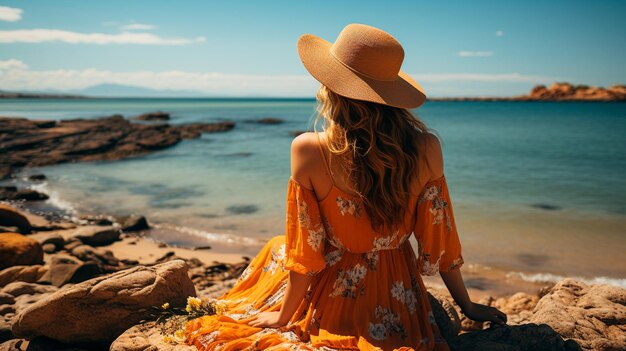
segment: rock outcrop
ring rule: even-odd
[[[616,85],[606,88],[583,85],[573,85],[569,83],[554,83],[548,87],[542,85],[538,85],[533,88],[529,94],[524,97],[530,100],[553,101],[626,101],[626,85]]]
[[[459,97],[437,98],[429,98],[430,101],[485,101],[489,102],[508,101],[572,101],[595,102],[622,102],[626,101],[626,85],[614,85],[607,88],[583,85],[574,85],[565,82],[559,83],[555,82],[548,87],[544,85],[536,85],[528,94],[524,95],[509,97]]]
[[[572,279],[565,279],[553,287],[549,293],[541,298],[534,309],[530,322],[540,324],[547,324],[564,337],[573,339],[585,349],[592,350],[626,350],[626,290],[608,285],[594,285],[590,286]]]
[[[187,274],[187,266],[184,261],[176,260],[151,267],[140,266],[109,275],[92,279],[79,284],[66,287],[38,301],[19,313],[15,318],[12,325],[13,334],[18,337],[30,339],[39,336],[45,336],[69,344],[92,343],[109,343],[129,328],[149,317],[151,307],[168,302],[173,306],[184,306],[187,296],[195,296],[195,289]]]
[[[234,127],[234,122],[199,123],[180,125],[172,125],[165,123],[134,123],[120,115],[94,119],[77,119],[57,121],[51,120],[31,120],[23,118],[14,118],[0,117],[0,152],[3,156],[0,160],[0,179],[10,176],[11,172],[23,167],[42,166],[67,162],[105,160],[115,160],[143,155],[175,145],[184,139],[198,138],[202,133],[228,131]]]

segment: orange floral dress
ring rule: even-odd
[[[286,233],[272,238],[252,261],[230,291],[218,298],[226,308],[222,314],[204,316],[188,322],[185,329],[186,343],[195,345],[200,350],[450,350],[437,327],[420,274],[429,275],[458,268],[464,263],[446,182],[443,176],[426,184],[419,196],[413,196],[405,216],[405,230],[382,234],[372,230],[369,219],[359,199],[333,186],[329,194],[319,201],[314,192],[290,177],[287,190]],[[304,299],[287,325],[279,328],[263,328],[248,326],[247,322],[258,313],[266,311],[279,311],[286,290],[289,270],[314,277]],[[418,257],[407,239],[412,233],[418,241]]]

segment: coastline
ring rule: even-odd
[[[576,234],[579,240],[590,240],[588,247],[596,240],[594,234],[599,228],[615,237],[620,235],[620,223],[613,220],[604,223],[598,220],[599,226],[594,227],[583,220],[578,223],[579,214],[549,211],[541,208],[532,217],[515,219],[510,215],[518,211],[506,211],[496,217],[498,222],[488,223],[473,218],[480,218],[480,212],[500,211],[482,206],[454,207],[466,215],[457,219],[459,230],[464,233],[463,238],[467,261],[473,263],[467,270],[469,286],[478,293],[500,296],[520,291],[531,293],[573,275],[569,272],[577,272],[576,278],[589,283],[606,283],[624,287],[626,282],[618,278],[621,271],[613,270],[609,276],[599,275],[592,268],[586,269],[585,263],[572,258],[583,252],[559,252],[560,244],[572,232],[587,227],[586,232]],[[235,126],[235,122],[221,122],[168,125],[169,113],[153,112],[126,119],[120,116],[96,119],[78,119],[62,121],[15,119],[3,119],[7,129],[19,127],[22,137],[3,143],[3,150],[14,153],[4,161],[17,181],[17,193],[24,191],[46,198],[54,197],[48,201],[29,201],[30,209],[46,211],[46,202],[65,202],[63,191],[58,195],[58,189],[49,189],[44,182],[29,179],[28,173],[15,173],[22,169],[29,169],[31,164],[45,173],[46,168],[39,165],[86,161],[112,161],[146,155],[175,145],[183,139],[198,137],[202,133],[227,132]],[[167,217],[156,220],[146,235],[160,241],[186,247],[212,245],[212,251],[220,254],[253,256],[270,237],[281,234],[280,227],[251,237],[246,228],[254,228],[256,223],[246,224],[251,219],[236,212],[234,216],[225,217],[207,213],[208,219],[218,221],[219,225],[202,231],[203,222],[187,224],[188,220],[177,223],[168,222]],[[526,226],[510,224],[516,222],[535,221],[555,238],[548,238],[551,245],[544,245],[543,252],[529,252],[519,251],[525,244],[512,242],[506,249],[494,247],[502,257],[496,260],[490,259],[488,243],[501,240],[499,230],[518,241],[530,239],[524,232]],[[116,202],[106,203],[94,213],[73,213],[76,218],[93,215],[109,217]],[[120,129],[131,136],[138,127],[141,133],[150,130],[150,135],[139,134],[112,145],[110,140]],[[605,246],[608,252],[600,256],[607,260],[606,265],[610,265],[610,258],[618,255],[619,242]],[[89,191],[78,195],[82,198],[112,197],[106,194],[95,194]],[[580,266],[564,269],[560,262],[569,262]],[[279,214],[275,216],[267,216],[267,221],[276,222],[281,218]],[[68,147],[72,148],[70,153],[54,156]],[[29,157],[30,164],[20,165],[24,156]],[[46,155],[41,158],[27,156],[34,151],[39,155]],[[81,135],[77,142],[71,140],[73,133]],[[433,284],[442,284],[440,279],[430,279]],[[47,140],[43,148],[39,146],[39,140]],[[154,139],[149,145],[144,143],[146,138]],[[246,205],[235,211],[247,211]],[[116,163],[105,163],[102,167],[108,167]],[[206,243],[206,235],[211,237],[210,243]],[[267,123],[276,123],[281,121],[276,119]],[[194,135],[189,132],[192,128],[196,129]],[[93,128],[101,131],[97,133],[92,133]],[[64,207],[73,208],[71,202]],[[544,252],[551,247],[553,252]],[[572,256],[565,261],[566,254]],[[88,131],[85,138],[83,130]],[[186,194],[184,187],[181,193]],[[117,150],[133,150],[121,152]],[[151,213],[149,219],[154,220]]]
[[[21,321],[34,311],[47,308],[67,292],[103,279],[114,281],[128,272],[142,276],[159,273],[159,269],[170,270],[193,287],[196,292],[187,291],[185,295],[213,298],[228,290],[245,269],[263,241],[235,241],[226,252],[218,247],[189,247],[172,245],[155,238],[168,236],[172,228],[165,223],[151,223],[149,218],[137,214],[117,213],[111,216],[105,208],[95,213],[68,213],[53,210],[45,201],[51,197],[38,185],[47,178],[44,174],[22,174],[18,171],[29,167],[20,160],[20,152],[41,153],[37,146],[42,134],[21,140],[20,146],[9,143],[13,151],[8,176],[19,181],[19,186],[5,186],[1,188],[3,197],[11,197],[10,206],[0,205],[0,212],[4,227],[0,236],[45,251],[40,260],[12,266],[0,271],[0,282],[5,314],[0,321],[0,342],[6,341],[22,351],[28,344],[49,346],[53,340],[37,337],[29,341],[23,338]],[[626,296],[626,289],[604,284],[589,284],[562,276],[552,276],[549,283],[536,278],[524,279],[525,271],[516,276],[510,271],[473,263],[471,258],[461,269],[471,299],[475,302],[497,307],[509,315],[511,333],[503,336],[500,329],[469,320],[454,303],[440,277],[422,277],[437,310],[436,319],[451,343],[459,347],[495,343],[507,344],[521,338],[530,342],[569,344],[568,350],[591,349],[599,345],[621,345],[621,339],[615,339],[614,327],[620,328],[613,321],[620,312],[619,301],[615,302],[612,296]],[[175,129],[157,124],[145,124],[149,127],[131,126],[127,128],[150,128],[159,137],[168,140],[162,147],[144,149],[141,143],[128,139],[118,145],[105,144],[107,148],[98,147],[107,134],[78,139],[78,150],[90,150],[82,154],[69,153],[74,159],[54,158],[41,160],[45,163],[111,160],[149,154],[156,150],[177,144],[182,138],[167,139],[168,134],[185,133],[187,126],[180,125]],[[151,322],[136,324],[138,319],[123,327],[128,329],[115,340],[107,340],[113,350],[125,350],[139,338],[149,347],[171,351],[181,346],[164,342],[163,330]],[[19,123],[34,123],[35,131],[53,131],[44,135],[48,155],[64,148],[69,128],[59,122],[23,120]],[[28,333],[56,338],[71,344],[80,340],[58,336],[63,326],[56,326],[52,334],[37,327],[28,327]],[[593,332],[572,330],[563,321],[569,318],[583,320],[594,325]],[[594,303],[591,310],[578,308],[576,301],[586,298]],[[205,124],[207,132],[223,131],[222,125]],[[119,308],[114,304],[93,302],[97,308]],[[596,310],[609,311],[607,316],[597,317],[592,313]],[[97,125],[102,120],[78,121],[89,126]],[[115,147],[128,148],[134,152],[118,154]],[[106,120],[120,126],[120,117]],[[64,140],[50,143],[50,135]],[[160,113],[145,118],[164,119]],[[79,323],[98,323],[86,318]],[[29,158],[37,168],[37,158]],[[572,301],[561,302],[563,295]],[[541,262],[541,256],[529,256]],[[23,232],[19,236],[7,232]],[[135,284],[140,289],[145,282]],[[8,255],[22,252],[18,249]],[[93,196],[88,192],[82,196]],[[242,254],[246,249],[250,254]],[[109,283],[112,287],[119,283]]]

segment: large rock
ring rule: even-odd
[[[77,229],[74,234],[74,237],[78,239],[85,244],[92,246],[102,246],[109,245],[118,240],[120,236],[120,229],[112,226],[85,226]]]
[[[17,281],[22,281],[31,283],[36,282],[47,272],[48,268],[41,265],[23,266],[18,266],[10,267],[0,271],[0,288],[12,282]]]
[[[112,341],[127,329],[150,316],[151,308],[168,302],[173,306],[183,306],[188,296],[195,296],[195,289],[188,275],[188,268],[184,261],[176,260],[151,267],[140,266],[106,276],[96,278],[71,286],[66,287],[32,305],[18,314],[14,319],[12,330],[16,336],[30,339],[39,336],[46,336],[65,343],[104,343]]]
[[[564,337],[574,339],[585,349],[592,350],[626,350],[626,289],[608,285],[588,285],[572,279],[565,279],[553,287],[550,292],[541,298],[535,307],[531,322],[547,324]]]
[[[38,241],[16,233],[0,233],[0,269],[2,269],[17,265],[31,265],[43,263],[43,251],[41,246]]]
[[[25,215],[16,209],[8,205],[0,204],[0,226],[11,227],[18,227],[21,234],[27,234],[31,232],[32,228],[31,224]]]
[[[53,286],[37,284],[33,283],[21,282],[14,282],[5,286],[1,291],[4,293],[17,297],[24,295],[30,295],[43,294],[57,291],[57,288]]]
[[[103,272],[97,262],[84,262],[77,258],[72,256],[61,254],[53,256],[50,260],[49,269],[39,280],[39,282],[51,284],[55,286],[60,287],[68,283],[79,283],[97,276]]]

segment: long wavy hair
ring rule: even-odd
[[[347,98],[333,92],[322,84],[316,96],[318,102],[317,113],[313,126],[316,132],[318,121],[323,120],[322,127],[325,133],[329,151],[343,159],[349,183],[362,200],[364,207],[371,221],[372,228],[378,232],[392,232],[404,224],[404,217],[411,193],[411,184],[418,174],[419,152],[429,130],[424,123],[406,109]]]

